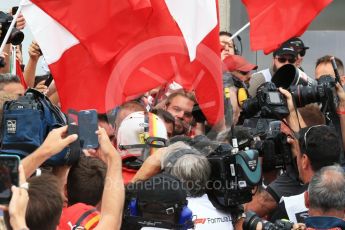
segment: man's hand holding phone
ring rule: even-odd
[[[12,196],[11,200],[9,204],[9,210],[10,222],[13,229],[27,229],[26,224],[25,218],[26,214],[26,210],[28,205],[29,198],[28,191],[29,186],[27,182],[26,181],[24,170],[22,165],[20,165],[19,168],[19,181],[20,187],[12,186]]]
[[[60,128],[54,129],[49,133],[47,137],[43,143],[39,148],[43,150],[41,151],[51,156],[52,156],[60,152],[66,147],[73,142],[78,139],[78,135],[74,134],[70,135],[67,135],[67,130],[68,126],[64,126]]]
[[[29,199],[28,190],[29,186],[27,182],[26,181],[24,170],[22,165],[19,165],[19,167],[17,167],[18,171],[17,175],[19,178],[19,183],[18,181],[19,186],[17,185],[13,185],[11,186],[11,190],[12,194],[11,199],[8,205],[1,205],[0,208],[5,211],[7,212],[8,211],[10,219],[10,223],[13,229],[27,229],[25,219],[26,211]],[[0,158],[3,158],[2,155]]]

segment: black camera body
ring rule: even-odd
[[[324,75],[320,77],[317,85],[307,86],[298,85],[296,86],[291,86],[290,89],[292,95],[296,103],[296,107],[302,107],[308,104],[318,102],[316,103],[321,103],[323,107],[327,107],[327,111],[335,113],[338,103],[338,99],[335,86],[336,82],[332,76],[328,75]]]
[[[210,200],[215,207],[219,209],[225,209],[237,206],[248,202],[252,200],[252,189],[261,182],[261,166],[258,159],[258,152],[255,150],[249,150],[243,151],[233,154],[231,145],[227,144],[221,144],[215,151],[208,156],[208,159],[211,165],[211,177],[207,187],[207,193]]]
[[[290,146],[287,142],[287,135],[281,132],[280,128],[281,126],[281,121],[270,121],[267,127],[266,133],[259,138],[255,138],[251,143],[250,148],[255,149],[259,152],[259,156],[263,157],[262,168],[263,166],[263,171],[269,171],[275,169],[286,169],[286,167],[292,163],[292,155],[291,151]]]
[[[243,114],[247,119],[254,116],[259,112],[261,112],[259,117],[277,119],[281,120],[289,115],[289,110],[287,104],[286,98],[280,93],[274,83],[270,82],[266,82],[259,87],[257,91],[256,97],[248,99],[244,102],[242,106]]]
[[[13,17],[10,15],[0,11],[0,18],[1,30],[2,32],[0,38],[0,43],[2,43],[12,22],[13,21]],[[17,29],[18,28],[13,28],[8,39],[7,44],[12,43],[13,45],[17,45],[21,44],[24,38],[24,33]]]

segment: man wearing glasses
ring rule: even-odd
[[[270,82],[274,74],[278,69],[287,64],[292,64],[296,66],[298,55],[297,51],[294,48],[290,43],[289,40],[281,45],[281,47],[274,51],[273,54],[272,66],[271,67],[258,72],[252,75],[252,76],[249,83],[249,88],[248,90],[250,95],[253,97],[256,95],[257,89],[260,85],[266,82]]]

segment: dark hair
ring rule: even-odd
[[[321,111],[318,105],[319,104],[313,103],[300,108],[298,108],[298,110],[302,117],[304,121],[308,127],[316,125],[325,124],[326,124],[325,117],[323,113]]]
[[[332,165],[339,162],[341,152],[341,148],[337,133],[333,129],[328,126],[322,125],[313,126],[301,129],[299,136],[299,141],[301,152],[301,154],[306,154],[310,160],[311,166],[314,172],[315,172],[322,168],[322,167]]]
[[[4,74],[0,74],[0,89],[1,91],[4,87],[6,85],[10,83],[20,83],[20,80],[18,76],[17,75],[9,74],[11,73],[6,73]]]
[[[106,165],[100,160],[96,158],[82,156],[76,164],[72,166],[68,174],[67,183],[67,192],[68,204],[69,206],[73,205],[77,203],[83,203],[89,205],[96,206],[101,200],[104,186],[105,182],[106,170]]]
[[[219,36],[227,36],[231,37],[233,35],[229,32],[225,31],[220,31],[219,34]]]
[[[108,123],[108,118],[107,114],[103,113],[102,114],[98,113],[97,115],[98,119],[98,121],[102,121]]]
[[[317,59],[316,63],[316,67],[321,64],[324,64],[331,63],[331,57],[333,56],[327,55],[326,55],[322,57],[318,59]],[[339,59],[340,58],[334,57],[336,64],[338,68],[338,70],[340,75],[344,75],[344,67],[343,62]]]
[[[37,177],[28,178],[29,188],[28,192],[29,196],[29,200],[26,212],[26,222],[29,229],[36,229],[55,230],[59,222],[62,211],[63,206],[63,202],[62,195],[58,187],[58,182],[57,178],[53,175],[47,173]]]
[[[128,101],[120,106],[118,111],[114,120],[114,127],[115,127],[117,131],[119,127],[124,118],[131,113],[136,112],[142,111],[146,111],[145,107],[143,105],[136,101]]]

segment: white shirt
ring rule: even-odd
[[[212,229],[223,230],[233,230],[233,225],[232,225],[230,213],[226,213],[222,211],[216,209],[209,200],[206,194],[201,197],[197,198],[187,198],[188,202],[188,206],[193,213],[193,220],[195,227],[195,229],[200,230],[207,230]]]

